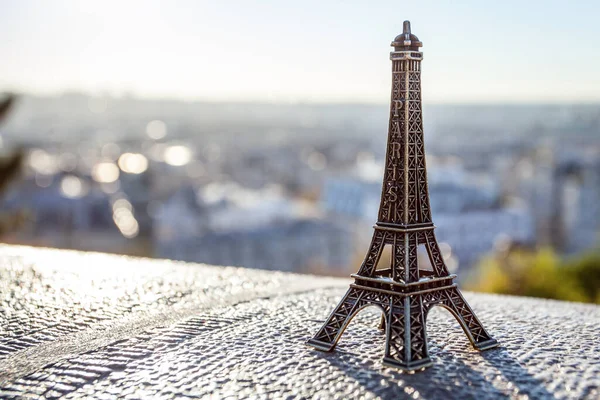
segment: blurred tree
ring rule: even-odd
[[[18,150],[9,155],[0,157],[0,196],[5,192],[9,184],[20,172],[24,156],[22,150]],[[0,237],[9,232],[13,232],[17,227],[21,225],[26,217],[24,212],[10,213],[4,213],[0,214]],[[15,96],[12,94],[5,94],[4,98],[0,99],[0,124],[5,120],[15,102]]]
[[[562,261],[553,250],[546,248],[537,250],[513,248],[485,258],[479,263],[475,277],[466,284],[468,289],[476,291],[547,298],[572,301],[600,303],[600,251],[596,250],[584,255]]]
[[[14,103],[14,99],[15,99],[14,95],[10,94],[4,94],[4,99],[0,100],[0,123],[5,118]]]

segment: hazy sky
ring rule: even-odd
[[[0,0],[0,90],[52,93],[73,90],[118,94],[129,92],[139,96],[216,100],[388,102],[390,74],[389,43],[401,31],[404,18],[412,21],[413,32],[424,42],[423,87],[425,101],[433,102],[600,102],[600,0],[546,1],[513,0],[493,1],[476,0],[460,1],[374,1],[280,0],[276,1],[182,0],[160,1],[96,0]]]

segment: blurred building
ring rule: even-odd
[[[555,233],[553,244],[558,248],[569,253],[576,253],[595,246],[599,243],[600,235],[600,184],[600,155],[593,154],[589,156],[572,157],[560,160],[554,167],[553,186],[554,191],[553,200],[553,226]]]
[[[376,220],[381,193],[382,165],[374,160],[383,159],[388,118],[386,109],[376,105],[258,104],[190,102],[171,100],[146,100],[128,96],[90,96],[72,93],[53,97],[23,96],[0,130],[0,146],[7,152],[20,145],[30,149],[23,180],[14,182],[0,201],[0,214],[23,209],[30,212],[29,223],[1,238],[8,242],[175,258],[194,261],[334,273],[341,267],[354,271],[371,237],[371,224]],[[490,106],[426,105],[430,118],[426,119],[430,200],[437,231],[448,264],[466,268],[493,247],[496,239],[505,238],[556,247],[560,252],[570,254],[598,245],[600,224],[599,142],[600,109],[593,105]]]
[[[201,262],[218,265],[229,265],[253,268],[301,272],[316,272],[336,275],[345,272],[350,260],[350,244],[348,232],[324,221],[313,219],[297,219],[299,220],[282,221],[245,230],[243,229],[226,232],[206,232],[202,235],[184,237],[177,241],[158,239],[156,243],[157,257],[188,261]]]
[[[538,243],[551,246],[563,252],[574,253],[595,247],[600,241],[600,154],[573,146],[547,147],[538,149],[520,160],[515,169],[514,179],[517,183],[515,194],[526,204],[531,204],[532,216]]]
[[[13,184],[3,198],[1,205],[2,211],[12,213],[21,212],[28,216],[25,223],[3,239],[9,242],[54,247],[149,256],[153,253],[149,246],[152,229],[152,220],[147,211],[150,198],[151,179],[146,165],[144,169],[130,173],[120,170],[116,163],[84,150],[85,156],[50,147],[46,149],[31,149],[21,180]]]
[[[335,274],[345,271],[351,257],[349,233],[335,224],[307,214],[303,207],[285,198],[274,188],[257,191],[242,188],[235,184],[212,183],[198,188],[188,186],[176,192],[163,204],[155,223],[155,254],[159,257],[221,265],[228,265],[302,272],[317,272]]]
[[[437,165],[432,161],[430,168],[429,191],[434,222],[437,228],[436,233],[439,241],[445,243],[448,257],[453,257],[453,261],[448,263],[459,265],[463,268],[472,266],[479,258],[492,250],[496,241],[501,238],[508,238],[521,242],[530,242],[534,240],[533,220],[527,208],[506,208],[500,206],[500,195],[497,185],[473,176],[464,171],[460,165]],[[376,221],[381,193],[381,177],[376,173],[369,175],[359,170],[344,176],[332,176],[326,180],[322,200],[323,207],[332,214],[365,222],[361,229],[366,230],[369,234],[358,238],[363,241],[371,236],[367,225]]]
[[[497,243],[502,240],[524,243],[531,243],[534,237],[533,222],[530,212],[525,209],[498,208],[494,209],[468,211],[457,213],[435,213],[434,222],[437,226],[436,235],[439,241],[446,243],[450,246],[451,254],[455,257],[461,268],[472,266],[484,255],[492,251]]]
[[[573,208],[576,214],[571,221],[568,221],[566,236],[570,238],[569,247],[569,252],[579,252],[597,246],[600,242],[600,156],[593,159],[582,162],[580,169],[580,183],[574,194]],[[564,213],[567,213],[571,204],[564,201],[563,206]]]

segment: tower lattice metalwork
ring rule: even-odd
[[[372,241],[366,256],[348,291],[313,338],[308,341],[309,345],[324,351],[333,350],[344,330],[356,313],[366,306],[377,305],[383,312],[380,328],[385,329],[386,337],[384,365],[410,371],[432,365],[427,346],[426,319],[428,311],[435,305],[443,306],[455,316],[474,347],[480,351],[497,346],[497,342],[488,334],[454,283],[455,274],[449,274],[435,236],[431,215],[427,182],[423,134],[421,92],[421,68],[422,54],[418,49],[423,45],[410,29],[410,22],[405,20],[403,32],[392,43],[392,88],[387,149],[380,207]],[[417,245],[425,245],[432,269],[420,268],[417,259]],[[378,263],[385,245],[391,245],[391,266],[378,270]]]

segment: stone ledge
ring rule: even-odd
[[[450,314],[438,308],[431,311],[428,323],[430,351],[435,366],[416,374],[404,374],[381,365],[384,337],[376,328],[379,315],[371,308],[356,316],[334,353],[321,353],[304,346],[345,290],[350,280],[123,257],[111,255],[9,246],[0,246],[0,398],[45,397],[117,397],[122,398],[181,397],[346,398],[515,398],[526,395],[532,398],[598,398],[600,394],[600,306],[505,296],[465,293],[467,299],[502,347],[482,353],[474,351]]]

